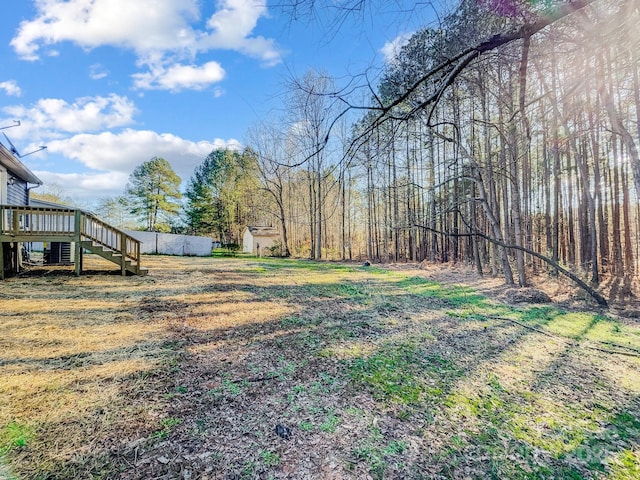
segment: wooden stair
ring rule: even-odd
[[[86,250],[118,265],[124,271],[128,274],[144,276],[148,274],[148,269],[145,267],[139,267],[138,269],[137,263],[130,259],[123,256],[123,254],[112,249],[89,240],[81,241],[81,247]]]
[[[0,205],[0,279],[5,279],[5,271],[20,272],[19,248],[20,242],[59,242],[75,245],[74,265],[76,275],[80,275],[82,270],[82,253],[86,251],[96,254],[120,267],[121,274],[147,275],[148,270],[141,266],[141,242],[123,231],[103,221],[90,212],[69,208]]]

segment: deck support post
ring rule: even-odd
[[[121,274],[122,276],[126,276],[126,271],[127,249],[127,243],[126,236],[127,235],[122,232],[120,235],[120,250],[122,254],[121,261]]]
[[[74,228],[75,250],[74,264],[75,266],[75,275],[80,276],[82,268],[82,261],[81,254],[82,256],[81,235],[81,222],[82,218],[80,210],[75,210],[74,215]]]
[[[4,244],[0,238],[0,280],[5,280],[4,265]],[[5,216],[5,212],[4,208],[0,207],[0,235],[4,230]]]
[[[20,271],[20,264],[21,266],[20,257],[21,254],[20,249],[20,243],[18,242],[12,242],[12,248],[13,254],[12,258],[13,262],[13,272],[16,276]]]

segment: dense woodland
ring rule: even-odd
[[[282,235],[281,254],[320,259],[368,259],[375,262],[433,261],[471,264],[480,272],[504,276],[507,283],[526,285],[529,274],[565,272],[593,286],[610,288],[612,296],[631,295],[640,265],[640,161],[638,151],[640,129],[640,3],[632,0],[600,0],[564,2],[485,1],[465,0],[435,28],[425,28],[415,33],[386,69],[376,85],[355,78],[348,86],[340,85],[323,73],[311,71],[289,83],[280,114],[250,129],[244,152],[214,151],[198,169],[187,184],[184,222],[191,233],[210,234],[226,242],[237,242],[246,224],[277,225]]]
[[[350,123],[335,119],[357,100],[345,97],[323,74],[310,72],[293,85],[286,105],[288,122],[260,126],[249,141],[258,158],[258,182],[270,193],[273,219],[287,234],[287,242],[293,253],[318,258],[366,258],[376,261],[432,261],[473,263],[477,269],[503,275],[508,283],[526,284],[530,272],[551,271],[560,264],[596,285],[605,279],[621,279],[620,287],[629,294],[638,264],[640,168],[637,147],[640,130],[640,35],[634,27],[640,19],[638,2],[598,0],[581,8],[544,5],[518,9],[516,4],[465,2],[437,28],[418,31],[387,69],[379,85],[373,86],[363,115]]]

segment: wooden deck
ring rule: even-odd
[[[74,262],[76,275],[81,275],[83,249],[97,254],[119,266],[122,274],[146,275],[147,271],[140,263],[140,242],[124,232],[106,223],[91,213],[77,209],[72,209],[0,205],[0,280],[5,278],[5,248],[15,248],[12,269],[18,272],[19,264],[18,256],[19,252],[18,244],[33,242],[71,242],[75,248]]]

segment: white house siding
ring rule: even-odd
[[[7,195],[8,179],[7,170],[0,164],[0,204],[7,204]]]

